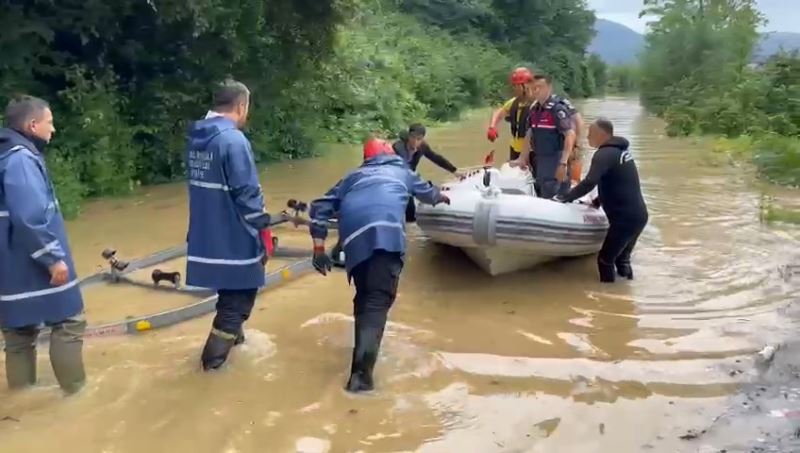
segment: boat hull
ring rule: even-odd
[[[520,253],[507,248],[495,247],[488,248],[466,247],[461,249],[468,257],[484,271],[492,276],[510,273],[529,268],[557,259],[557,257],[542,255],[533,255],[529,253]]]
[[[495,171],[490,175],[496,179],[493,185],[497,190],[489,194],[482,176],[478,174],[445,188],[451,200],[450,205],[431,206],[419,204],[417,208],[417,224],[432,241],[460,248],[482,269],[493,276],[529,268],[562,257],[573,257],[594,254],[601,248],[609,224],[604,212],[587,204],[575,203],[566,204],[531,196],[532,182],[520,172],[516,174],[505,168],[505,174]],[[525,188],[531,186],[530,192]]]

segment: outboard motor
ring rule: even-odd
[[[483,177],[483,184],[485,188],[481,188],[481,192],[484,198],[495,198],[502,193],[502,192],[498,185],[498,182],[500,178],[500,173],[497,169],[493,168],[487,168]]]

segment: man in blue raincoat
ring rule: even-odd
[[[449,203],[449,199],[430,183],[424,181],[410,169],[402,157],[396,155],[390,143],[372,138],[364,145],[364,162],[360,167],[347,175],[322,197],[312,202],[310,210],[311,223],[310,230],[314,243],[314,267],[324,276],[333,264],[325,252],[324,242],[327,236],[327,222],[334,217],[338,218],[339,235],[345,252],[345,265],[348,277],[355,281],[356,293],[354,300],[355,337],[350,376],[346,389],[351,392],[369,391],[374,388],[372,373],[377,359],[388,313],[395,299],[406,247],[405,228],[405,210],[411,195],[428,204]]]
[[[3,127],[0,131],[0,324],[5,342],[7,380],[10,388],[16,389],[34,385],[37,379],[36,360],[37,339],[42,323],[51,328],[50,347],[50,360],[59,385],[67,393],[76,393],[86,383],[82,355],[83,335],[87,326],[83,315],[83,301],[68,242],[63,219],[45,163],[44,152],[55,130],[52,113],[46,101],[29,96],[21,96],[11,101],[6,108]]]
[[[243,324],[249,317],[259,288],[265,284],[265,268],[268,246],[261,238],[264,231],[268,231],[270,216],[265,210],[264,200],[250,143],[240,129],[245,125],[248,116],[250,93],[244,84],[229,79],[220,84],[214,94],[213,106],[204,119],[193,123],[189,133],[186,159],[189,194],[189,219],[187,263],[187,284],[216,290],[218,294],[217,312],[201,356],[203,370],[217,369],[225,362],[232,347],[244,341]]]

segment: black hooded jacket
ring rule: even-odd
[[[416,171],[420,161],[423,156],[430,160],[441,168],[451,173],[457,172],[457,167],[443,156],[433,151],[426,141],[422,143],[416,153],[414,153],[412,157],[410,152],[407,148],[408,132],[402,132],[397,141],[393,144],[393,148],[396,154],[404,158],[409,165],[412,171]]]
[[[648,215],[647,208],[641,192],[640,183],[637,168],[629,148],[629,143],[627,139],[615,136],[610,139],[595,152],[587,176],[565,196],[564,201],[571,202],[589,193],[594,187],[598,185],[599,201],[607,216],[611,222],[646,222]]]

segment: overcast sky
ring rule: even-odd
[[[779,31],[800,32],[800,0],[757,0],[758,7],[769,21],[762,31]],[[639,19],[638,15],[642,7],[642,0],[588,0],[590,8],[595,10],[598,17],[621,23],[639,32],[644,32],[647,18]]]

